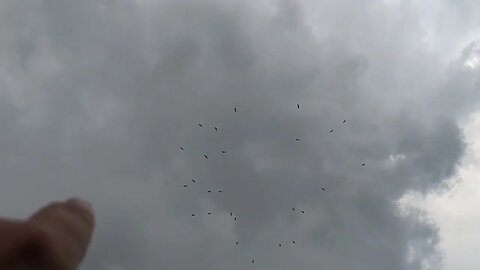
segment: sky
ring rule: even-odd
[[[480,247],[480,239],[478,236],[478,225],[480,218],[476,206],[480,201],[480,187],[478,181],[478,177],[480,173],[480,113],[475,113],[468,117],[461,123],[466,139],[468,145],[468,149],[465,153],[458,170],[448,183],[449,187],[448,192],[444,190],[440,190],[433,191],[425,195],[413,192],[408,193],[403,196],[399,202],[400,208],[404,211],[423,211],[424,217],[430,221],[435,223],[439,230],[439,235],[440,239],[438,247],[439,251],[444,255],[444,261],[445,269],[476,269],[478,263],[478,259],[475,251]]]
[[[480,22],[478,1],[319,0],[84,0],[29,0],[0,2],[0,216],[25,217],[47,202],[79,195],[93,202],[97,224],[91,248],[81,269],[125,270],[130,269],[344,269],[373,270],[474,269],[480,262],[473,252],[480,242],[476,202],[480,193],[478,161],[480,140]]]

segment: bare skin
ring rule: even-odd
[[[93,211],[89,203],[78,199],[70,199],[62,202],[53,202],[42,208],[35,213],[29,218],[25,220],[17,220],[0,218],[0,269],[11,270],[76,270],[84,258],[91,240],[95,224]]]

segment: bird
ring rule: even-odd
[[[347,120],[343,120],[344,125],[345,124]]]
[[[282,246],[280,242],[279,245],[280,248]]]
[[[293,211],[295,211],[295,208],[292,208]]]
[[[192,217],[196,215],[195,214],[191,214]]]
[[[183,150],[184,150],[184,148],[180,146],[180,149]]]
[[[255,262],[255,260],[252,260],[252,264],[256,263]]]
[[[211,215],[213,213],[209,212],[208,211],[208,215]]]
[[[296,244],[296,242],[294,241],[291,242],[294,244]]]
[[[184,188],[188,187],[185,183]]]
[[[235,244],[236,245],[240,244],[239,243],[238,240]]]
[[[216,127],[214,127],[215,131],[218,131],[218,128]]]
[[[193,183],[197,183],[196,182],[193,178],[192,181]]]
[[[230,212],[230,216],[234,215],[232,214],[234,213]]]
[[[221,193],[224,191],[220,190],[217,192]]]
[[[235,222],[237,219],[237,217],[235,217],[234,220]]]
[[[297,103],[297,109],[301,108],[300,107],[299,103],[298,105]]]
[[[305,211],[301,210],[301,213],[305,213]]]
[[[208,193],[211,193],[211,190],[208,190]]]
[[[365,166],[366,164],[367,163],[362,163],[362,166]]]
[[[324,191],[325,191],[325,188],[324,187],[320,188]]]
[[[330,132],[331,133],[335,130],[331,129]]]
[[[204,126],[200,123],[197,124],[201,127],[202,127]]]
[[[221,153],[224,154],[227,152],[224,150],[222,150]]]
[[[235,106],[234,108],[234,112],[237,112],[237,108]]]
[[[208,159],[208,156],[206,155],[203,156],[207,159]]]
[[[299,142],[301,140],[298,138],[296,138],[296,141]]]

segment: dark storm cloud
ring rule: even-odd
[[[410,190],[425,191],[438,186],[452,174],[463,150],[463,142],[455,122],[459,110],[477,98],[470,88],[462,87],[462,76],[478,83],[478,73],[453,67],[440,86],[434,81],[446,71],[435,66],[436,57],[418,49],[418,39],[422,34],[413,10],[405,9],[406,18],[385,19],[385,28],[367,17],[371,15],[389,15],[389,8],[375,1],[351,7],[331,5],[322,6],[321,12],[329,15],[322,22],[333,27],[325,35],[315,36],[305,21],[304,6],[292,1],[150,1],[134,3],[117,1],[42,1],[2,4],[2,25],[0,34],[8,41],[1,46],[2,65],[1,152],[0,174],[2,183],[0,200],[5,214],[25,215],[41,202],[77,194],[93,200],[99,220],[93,247],[83,269],[242,269],[253,266],[265,269],[287,267],[299,269],[421,269],[423,262],[439,263],[434,246],[438,240],[435,227],[412,215],[400,215],[394,202]],[[468,100],[458,99],[457,106],[449,107],[449,91],[455,84]],[[346,20],[334,14],[350,14]]]

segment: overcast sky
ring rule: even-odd
[[[453,203],[431,199],[430,194],[449,194],[468,157],[472,157],[472,142],[479,138],[464,130],[480,124],[465,124],[480,107],[480,3],[475,0],[402,1],[312,0],[88,0],[0,1],[0,215],[24,217],[48,201],[80,195],[93,202],[98,220],[93,244],[82,269],[196,269],[201,270],[230,269],[335,269],[380,270],[461,269],[448,258],[455,255],[462,269],[476,269],[475,255],[457,251],[470,248],[454,241],[444,242],[464,227],[445,227],[445,221],[456,217],[439,214],[445,205],[464,206],[461,196]],[[458,222],[473,224],[466,214]],[[414,207],[399,207],[406,200]]]

